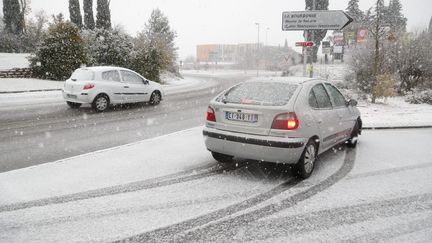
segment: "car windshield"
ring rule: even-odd
[[[299,85],[293,84],[282,83],[276,82],[266,82],[249,82],[243,83],[232,88],[217,98],[217,101],[225,103],[231,103],[251,105],[274,106],[281,106],[286,105]]]
[[[71,77],[72,80],[75,81],[81,81],[94,80],[94,72],[87,69],[79,69],[75,71],[74,71]]]

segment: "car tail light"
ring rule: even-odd
[[[95,84],[91,83],[90,84],[86,84],[83,88],[83,90],[87,90],[91,89],[95,87]]]
[[[296,114],[293,112],[289,112],[291,113],[283,113],[276,116],[273,121],[271,129],[289,130],[294,130],[298,128],[299,126],[299,119],[298,121]]]
[[[207,112],[207,121],[216,122],[216,118],[215,114],[214,109],[209,106]]]

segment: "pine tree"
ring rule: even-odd
[[[84,10],[84,24],[85,28],[92,30],[95,28],[95,23],[93,15],[93,0],[84,0],[83,4]]]
[[[397,32],[405,32],[406,30],[407,19],[404,16],[402,12],[402,5],[399,0],[390,0],[390,1],[387,14],[388,14],[387,19],[388,23],[390,26],[392,31]]]
[[[312,50],[312,60],[309,60],[310,63],[312,61],[315,62],[317,61],[318,50],[320,46],[321,41],[324,39],[327,33],[327,30],[313,30],[309,31],[304,31],[304,35],[307,41],[311,41],[315,42],[315,45]],[[306,10],[328,10],[329,2],[329,0],[315,0],[315,6],[313,6],[313,0],[305,0],[306,2]]]
[[[364,15],[362,11],[360,10],[359,5],[359,0],[350,0],[348,3],[348,7],[346,8],[346,12],[349,16],[353,18],[356,23],[360,23],[363,21],[364,17]]]
[[[432,16],[429,23],[429,29],[428,30],[431,35],[432,33]]]
[[[97,8],[96,23],[96,27],[99,28],[107,29],[111,28],[111,17],[109,5],[111,3],[107,0],[97,0]]]
[[[168,19],[159,9],[154,9],[150,18],[146,24],[144,30],[138,36],[136,46],[138,49],[136,60],[135,70],[150,79],[156,81],[160,81],[160,71],[167,70],[171,68],[175,63],[177,56],[175,44],[174,41],[176,37],[175,31],[171,30]]]
[[[82,16],[80,10],[80,5],[79,0],[69,0],[69,8],[70,18],[71,22],[75,24],[77,27],[81,29],[82,27]]]
[[[3,12],[4,18],[5,28],[8,33],[11,33],[16,35],[21,34],[24,32],[25,24],[24,18],[26,7],[27,9],[26,1],[20,0],[22,1],[14,0],[3,0]]]

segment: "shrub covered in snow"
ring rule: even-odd
[[[376,98],[386,98],[391,97],[395,95],[394,87],[395,83],[394,79],[392,75],[386,74],[382,74],[384,75],[378,75],[377,78],[376,84],[373,90],[373,96],[374,94]]]
[[[430,89],[428,90],[420,91],[416,91],[412,92],[412,94],[407,95],[406,100],[408,102],[412,104],[421,104],[423,103],[432,105],[432,89]]]
[[[133,49],[132,38],[126,34],[118,26],[113,29],[103,29],[87,30],[83,30],[81,34],[84,40],[86,52],[89,58],[89,65],[108,65],[124,67],[130,67],[131,61],[131,54]]]
[[[83,41],[79,33],[79,29],[73,24],[69,22],[64,22],[62,21],[55,24],[50,27],[47,36],[32,58],[30,58],[31,66],[35,75],[40,78],[58,80],[64,80],[68,78],[74,70],[78,68],[82,65],[87,64],[88,60],[84,47]]]

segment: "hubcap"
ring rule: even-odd
[[[107,99],[103,97],[99,97],[96,101],[96,107],[98,110],[102,110],[101,111],[106,109],[107,107],[107,103],[108,103]]]
[[[316,155],[315,148],[313,145],[308,145],[308,148],[307,146],[305,154],[304,159],[304,164],[305,172],[307,173],[311,173],[314,166],[315,159]]]
[[[154,93],[153,96],[153,101],[152,99],[153,104],[158,104],[160,101],[160,95],[158,93]]]

